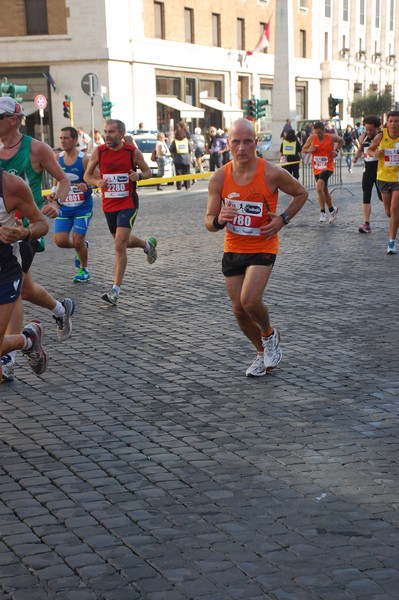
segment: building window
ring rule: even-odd
[[[214,13],[212,15],[212,42],[213,46],[220,47],[221,45],[221,21],[220,14]]]
[[[300,44],[299,52],[300,57],[305,58],[306,58],[306,31],[301,29],[299,33],[300,33],[299,38],[299,46]]]
[[[184,10],[185,30],[185,42],[188,43],[194,43],[194,13],[193,9],[189,8],[185,8]]]
[[[364,25],[365,23],[365,0],[360,0],[359,15],[359,21],[360,25]]]
[[[380,27],[380,0],[376,0],[375,9],[375,27],[378,28]]]
[[[299,6],[300,10],[304,10],[307,11],[308,7],[308,0],[299,0]]]
[[[324,35],[324,60],[327,61],[329,57],[329,39],[328,32],[325,32]]]
[[[348,22],[349,20],[349,0],[343,0],[343,21]]]
[[[28,35],[39,35],[48,34],[47,5],[46,0],[25,0],[26,29]]]
[[[260,22],[259,34],[260,38],[264,34],[266,29],[267,23],[263,22]],[[264,53],[267,53],[268,51],[268,47],[265,47],[263,50]]]
[[[357,95],[362,94],[362,83],[355,83],[354,86],[354,95]]]
[[[237,18],[237,49],[242,50],[246,49],[245,48],[245,20],[241,18]]]
[[[164,15],[164,6],[163,2],[154,2],[154,11],[155,31],[154,33],[156,38],[165,39]]]
[[[327,18],[331,18],[331,0],[325,0],[325,17]]]

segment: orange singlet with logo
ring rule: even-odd
[[[317,148],[313,153],[313,170],[315,176],[325,170],[333,172],[334,170],[334,159],[333,157],[334,145],[328,133],[326,133],[324,140],[319,140],[315,134],[311,143]]]
[[[270,222],[269,212],[276,213],[278,198],[278,191],[272,193],[267,186],[265,175],[266,161],[259,157],[253,179],[247,185],[239,185],[234,179],[232,168],[232,162],[226,163],[222,188],[222,202],[225,204],[229,203],[237,208],[237,213],[233,222],[227,224],[224,246],[224,252],[245,253],[278,253],[278,236],[267,239],[260,234],[259,228]]]

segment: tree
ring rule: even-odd
[[[356,120],[368,115],[381,115],[392,110],[392,96],[390,92],[386,92],[379,94],[371,90],[366,96],[356,96],[351,105],[351,116]]]

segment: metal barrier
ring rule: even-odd
[[[304,186],[307,190],[312,190],[316,189],[316,183],[315,178],[313,172],[311,156],[309,153],[302,161],[301,181]],[[332,187],[337,187],[342,188],[343,183],[342,176],[342,156],[341,154],[334,160],[334,171],[328,181],[329,190]],[[310,160],[306,157],[310,156]]]

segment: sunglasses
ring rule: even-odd
[[[11,117],[15,115],[4,113],[2,114],[0,114],[0,120],[2,120],[6,117]]]

